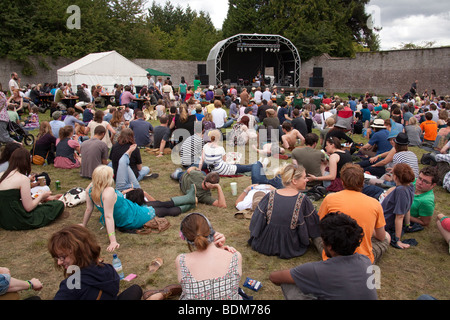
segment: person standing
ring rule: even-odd
[[[0,142],[4,143],[15,142],[13,143],[18,143],[18,142],[11,138],[9,134],[8,128],[8,124],[10,120],[9,113],[8,115],[7,108],[7,100],[5,95],[3,92],[1,82],[0,85]]]

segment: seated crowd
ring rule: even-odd
[[[54,299],[99,299],[159,300],[180,295],[180,299],[250,299],[239,287],[243,265],[241,253],[225,244],[225,235],[214,231],[211,221],[201,213],[189,213],[180,224],[180,237],[187,242],[190,253],[178,255],[175,263],[179,284],[145,292],[135,285],[119,294],[119,278],[111,266],[100,261],[100,247],[87,225],[94,210],[98,210],[109,241],[107,251],[112,252],[120,246],[115,231],[142,233],[165,230],[171,226],[165,217],[181,215],[195,208],[200,203],[226,209],[227,203],[220,178],[250,176],[251,182],[236,199],[236,216],[250,219],[248,245],[259,254],[287,259],[303,256],[310,247],[317,249],[319,261],[269,273],[270,280],[281,288],[286,299],[377,299],[377,292],[365,285],[370,275],[365,271],[380,260],[389,247],[404,249],[417,245],[417,240],[403,238],[405,233],[421,231],[429,225],[435,211],[434,188],[439,185],[450,192],[449,97],[416,95],[390,97],[383,100],[369,94],[356,98],[327,97],[316,92],[310,97],[286,95],[283,88],[241,90],[223,85],[202,87],[197,80],[190,87],[183,78],[177,91],[169,79],[158,78],[156,82],[149,76],[149,83],[136,93],[131,85],[115,85],[111,101],[102,86],[79,85],[74,93],[70,84],[31,86],[27,97],[22,97],[19,88],[12,88],[10,99],[0,92],[0,139],[5,146],[0,156],[0,197],[5,204],[0,211],[0,227],[7,230],[28,230],[44,227],[65,213],[65,204],[60,195],[54,195],[37,181],[43,176],[48,188],[50,176],[32,174],[31,165],[52,165],[56,168],[80,170],[80,176],[90,181],[86,191],[86,209],[80,225],[67,227],[52,235],[47,245],[58,266],[66,270],[73,263],[83,268],[82,278],[95,273],[100,281],[109,283],[102,294],[87,282],[84,290],[75,294],[65,288],[64,279]],[[182,194],[167,201],[157,200],[139,186],[143,180],[160,176],[143,163],[141,152],[147,152],[162,162],[178,156],[180,166],[169,176],[178,183]],[[0,295],[29,288],[40,290],[43,286],[37,278],[25,282],[12,277],[8,268],[0,268]],[[9,136],[5,124],[12,120],[25,128],[38,130],[31,152]],[[55,95],[49,106],[52,121],[40,121],[38,114],[44,107],[38,92]],[[429,151],[434,164],[419,169],[419,160],[409,147],[419,147]],[[436,222],[438,230],[450,247],[450,219],[440,214]],[[244,147],[260,156],[254,163],[241,164],[239,151]],[[361,145],[354,141],[355,135],[361,135],[367,142]],[[69,105],[65,99],[70,96],[79,97],[75,104]],[[312,202],[323,199],[317,210]],[[216,279],[228,279],[227,286]],[[343,277],[334,279],[337,271]],[[145,101],[140,105],[135,96]],[[155,128],[150,121],[159,121]]]

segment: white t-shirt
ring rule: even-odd
[[[212,171],[216,172],[220,175],[234,175],[236,172],[236,165],[228,164],[223,160],[223,156],[226,154],[225,149],[221,146],[213,146],[210,142],[203,147],[204,157],[204,163],[208,165],[213,167]]]
[[[222,108],[214,108],[211,113],[213,120],[213,121],[215,124],[216,128],[220,128],[223,127],[226,117],[227,119],[227,114],[225,110]]]
[[[269,185],[259,185],[250,190],[243,200],[236,205],[236,208],[240,211],[247,209],[251,209],[252,207],[253,201],[253,197],[256,192],[261,191],[267,194],[267,193],[271,191],[271,186]]]
[[[262,99],[262,92],[258,90],[258,91],[255,92],[255,96],[254,97],[255,101],[257,104],[261,103]]]
[[[17,83],[14,79],[11,78],[9,82],[9,89],[12,95],[12,90],[15,89],[19,89],[19,87]]]

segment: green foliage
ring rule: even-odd
[[[0,22],[0,57],[5,57],[20,62],[23,66],[22,74],[30,75],[36,72],[35,67],[29,60],[28,56],[41,56],[79,58],[90,53],[115,50],[130,59],[138,58],[163,59],[205,60],[211,47],[221,39],[221,32],[216,30],[208,14],[203,12],[198,13],[190,8],[174,7],[169,1],[163,6],[153,3],[149,9],[144,8],[147,0],[58,0],[46,0],[28,1],[18,0],[16,1],[0,1],[2,8],[2,18]],[[73,13],[66,10],[72,5],[77,5],[80,9],[80,29],[71,29],[67,27],[67,22]]]
[[[363,7],[368,3],[368,0],[294,0],[290,1],[274,0],[229,0],[229,8],[227,17],[223,25],[224,36],[228,37],[238,33],[260,33],[277,34],[285,37],[292,41],[297,48],[303,60],[325,53],[335,56],[353,56],[358,45],[376,51],[379,47],[378,37],[367,26],[368,17]]]

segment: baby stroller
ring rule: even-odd
[[[34,144],[35,138],[32,134],[28,133],[23,127],[18,124],[14,122],[10,121],[8,124],[8,130],[11,138],[18,142],[20,142],[24,141],[24,145],[30,146]]]

